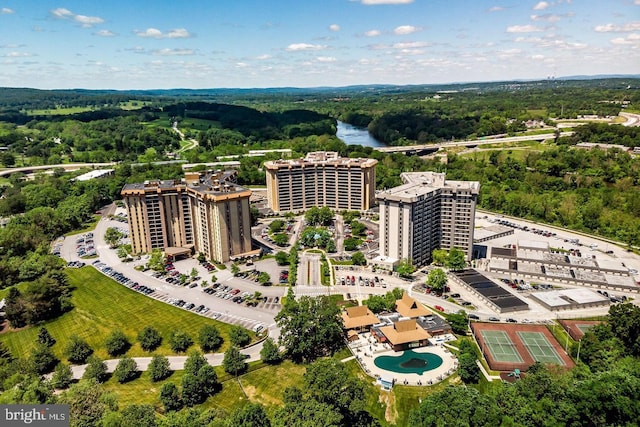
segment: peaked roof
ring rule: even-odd
[[[432,336],[418,325],[415,319],[408,319],[396,322],[390,326],[381,327],[380,330],[392,345],[401,344],[423,340],[430,338]]]
[[[430,315],[433,313],[426,308],[420,303],[411,297],[405,292],[400,300],[396,300],[396,309],[403,317],[416,318],[422,316]]]
[[[343,324],[345,329],[351,329],[369,326],[379,323],[379,319],[370,311],[368,307],[363,305],[363,306],[348,307],[342,315]]]

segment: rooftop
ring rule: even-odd
[[[294,159],[267,161],[264,165],[266,169],[278,169],[288,167],[308,167],[322,165],[329,165],[347,167],[372,167],[377,164],[377,160],[366,158],[351,158],[339,157],[338,152],[330,152],[321,151],[317,152],[311,152],[307,154],[305,158]]]

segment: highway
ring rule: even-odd
[[[456,147],[473,147],[481,145],[506,143],[528,141],[542,141],[555,138],[554,133],[546,133],[544,134],[530,135],[499,138],[493,138],[489,137],[481,139],[462,141],[454,141],[448,142],[427,144],[402,146],[375,147],[374,150],[387,153],[392,153],[416,151],[427,150],[439,150],[443,148]],[[573,131],[560,132],[560,136],[569,136],[573,134]]]

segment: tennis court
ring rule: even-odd
[[[517,334],[520,339],[526,347],[527,351],[531,354],[532,358],[537,362],[564,365],[562,358],[558,354],[551,343],[547,339],[543,333],[537,332],[530,332],[518,331]]]
[[[485,344],[491,354],[492,358],[497,362],[523,363],[523,360],[516,348],[514,343],[504,331],[494,330],[482,330],[481,333]]]

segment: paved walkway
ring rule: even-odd
[[[241,353],[248,355],[246,362],[252,362],[260,360],[260,351],[263,341],[260,342],[241,350]],[[171,371],[183,370],[185,362],[188,356],[167,356]],[[224,353],[210,353],[204,355],[208,362],[212,366],[221,366],[223,361]],[[147,371],[153,357],[135,357],[131,358],[136,362],[138,371]],[[81,379],[88,365],[84,364],[82,365],[71,365],[73,379],[77,380]],[[107,372],[112,373],[121,359],[109,359],[104,361],[107,367]]]

